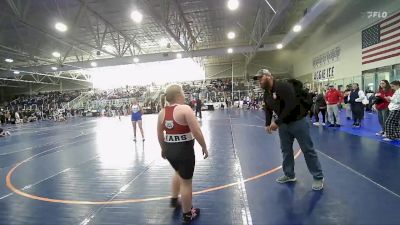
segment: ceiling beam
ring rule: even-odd
[[[91,54],[85,50],[80,48],[69,42],[61,39],[50,33],[30,23],[19,17],[12,15],[13,18],[21,24],[46,36],[58,42],[73,48],[79,51],[81,51],[87,54]]]
[[[26,86],[21,86],[17,85],[19,86],[15,85],[5,84],[0,83],[0,87],[5,87],[20,88],[26,88]]]
[[[15,0],[7,0],[7,2],[9,6],[13,12],[17,17],[21,17],[21,14],[14,1]]]
[[[106,19],[96,11],[87,5],[87,3],[83,0],[78,0],[81,4],[85,5],[86,9],[95,16],[102,21],[105,25],[110,27],[114,31],[116,32],[129,42],[134,46],[136,46],[139,50],[139,52],[143,52],[142,47],[134,40],[125,33],[119,29],[114,25]]]
[[[28,80],[24,80],[9,78],[0,78],[0,80],[7,81],[15,82],[30,83],[40,84],[53,85],[58,85],[60,84],[45,82],[38,81],[32,80],[34,81]]]
[[[26,58],[33,61],[37,60],[49,63],[53,63],[55,62],[44,58],[43,58],[32,55],[26,52],[20,50],[14,49],[10,47],[0,44],[0,51],[2,51],[8,54],[16,55],[21,57]]]
[[[92,68],[89,64],[95,60],[99,67],[108,66],[125,65],[132,64],[133,56],[125,56],[118,58],[109,58],[75,62],[71,62],[58,70],[63,71],[75,70],[78,68]],[[333,0],[321,0],[313,6],[309,13],[304,16],[300,22],[300,23],[304,28],[317,18],[317,16],[327,9],[332,4]],[[200,49],[180,52],[183,58],[213,56],[223,56],[228,55],[227,48],[223,47],[222,48],[204,49]],[[276,50],[275,44],[264,44],[263,46],[258,43],[257,45],[239,46],[233,48],[234,54],[254,53],[254,51],[260,52],[261,51],[271,51]],[[161,52],[163,53],[146,54],[138,55],[141,63],[150,62],[170,60],[176,59],[176,52]],[[35,73],[36,71],[43,72],[50,72],[52,66],[57,66],[56,64],[52,65],[28,67],[16,68],[14,69]],[[286,45],[298,34],[291,31],[283,37],[283,45]],[[265,31],[263,36],[269,35],[269,31],[276,25],[279,19],[274,19],[273,23],[271,23],[269,29]],[[286,8],[282,6],[277,12],[278,16]]]
[[[22,25],[35,31],[60,43],[70,47],[83,53],[90,56],[92,53],[87,51],[84,49],[77,46],[73,43],[67,40],[60,38],[46,30],[37,26],[32,24],[21,17],[16,16],[18,15],[13,14],[9,14],[11,17]],[[83,42],[85,41],[78,40],[75,38],[70,36],[67,38],[78,44],[85,45],[91,48],[113,56],[117,56],[116,55],[100,48],[89,43]],[[81,8],[75,18],[77,23],[78,23],[82,13],[83,13],[85,9],[86,8],[81,6]]]
[[[19,73],[23,76],[29,76],[35,79],[39,79],[34,76],[40,76],[45,77],[58,79],[71,80],[83,82],[91,82],[89,76],[80,75],[85,79],[78,79],[77,77],[73,77],[73,74],[70,74],[66,71],[59,71],[52,73],[54,74],[41,73],[36,71],[32,71],[37,67],[31,67],[31,71],[18,69]],[[6,78],[10,76],[11,75],[15,77],[15,75],[10,73],[13,72],[7,68],[0,67],[0,70],[2,70],[2,72],[0,72],[0,78]],[[63,75],[68,75],[66,76],[61,76]]]
[[[303,30],[310,24],[316,20],[318,16],[326,10],[335,3],[335,0],[320,0],[314,4],[307,14],[303,17],[301,19],[297,24],[301,25]],[[262,36],[262,38],[257,47],[260,47],[263,39],[269,35],[271,30],[279,23],[282,18],[283,12],[287,12],[286,8],[290,6],[290,0],[284,0],[285,2],[281,4],[282,6],[275,15],[278,18],[274,18],[272,22],[270,23]],[[289,31],[285,36],[281,42],[283,46],[287,45],[299,34],[290,29]],[[260,50],[256,47],[255,52],[251,52],[247,57],[246,62],[246,71],[249,64],[254,57],[256,52]]]
[[[335,4],[335,0],[320,0],[316,3],[315,3],[307,13],[297,24],[301,25],[303,30],[313,22],[316,20],[318,16],[319,16],[330,7],[334,5]],[[293,30],[289,30],[291,31],[286,35],[282,41],[283,46],[284,46],[291,42],[298,34],[299,33],[295,33]]]
[[[162,19],[162,15],[160,15],[155,11],[154,6],[153,7],[150,3],[150,1],[142,0],[143,4],[146,5],[148,11],[159,26],[163,28],[175,41],[183,50],[188,51],[189,49],[189,47],[184,45],[180,40],[180,37],[176,35],[168,25],[166,21]]]
[[[193,45],[195,45],[197,41],[198,40],[194,37],[192,29],[187,20],[182,9],[182,8],[179,3],[178,0],[172,0],[172,1],[176,8],[178,12],[178,13],[183,21],[185,26],[190,39],[191,39]]]
[[[268,0],[265,0],[265,1],[269,6],[274,13],[276,14],[277,13]]]
[[[269,8],[274,12],[270,18],[265,18],[265,13],[268,8],[265,4],[261,4],[260,8],[258,9],[256,18],[253,26],[252,33],[252,39],[255,40],[256,44],[254,51],[250,52],[246,57],[245,66],[246,71],[248,66],[251,61],[252,61],[261,45],[263,44],[263,40],[271,34],[271,32],[279,23],[284,17],[285,13],[289,10],[292,5],[290,0],[281,0],[281,7],[276,12],[268,1],[267,1]],[[271,15],[270,13],[266,15]]]
[[[140,59],[140,63],[152,62],[161,61],[172,60],[176,59],[176,54],[181,53],[183,58],[203,57],[210,56],[224,56],[231,55],[227,53],[227,48],[223,47],[219,48],[205,49],[201,49],[193,50],[188,52],[184,51],[176,52],[165,52],[139,55],[135,56]],[[125,65],[132,64],[134,56],[125,56],[117,58],[107,58],[73,62],[70,63],[58,68],[59,71],[66,71],[77,70],[77,68],[85,69],[94,68],[89,64],[92,62],[96,62],[98,67]],[[55,63],[54,65],[50,65],[27,67],[14,68],[15,70],[24,71],[31,71],[33,74],[36,71],[45,73],[46,72],[50,72],[52,66],[57,66]],[[232,47],[234,54],[240,54],[252,52],[256,46],[248,46],[240,46]],[[257,50],[262,51],[267,51],[276,50],[275,45],[271,44],[267,44]]]
[[[19,88],[23,88],[27,87],[21,84],[19,82],[17,86],[17,84],[10,84],[10,82],[5,80],[0,80],[0,87],[12,87]]]

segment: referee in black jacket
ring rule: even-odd
[[[309,126],[305,117],[306,115],[305,110],[296,97],[295,91],[291,83],[275,80],[272,74],[266,69],[260,69],[254,79],[254,80],[258,80],[261,88],[264,89],[264,97],[266,121],[265,126],[265,130],[270,134],[279,128],[279,134],[283,158],[282,166],[284,175],[275,180],[279,183],[295,182],[296,180],[294,169],[294,161],[293,144],[295,138],[297,140],[304,155],[307,166],[314,179],[312,186],[312,190],[322,190],[324,181],[321,166],[311,138],[309,132]],[[278,117],[275,121],[272,120],[273,111]]]

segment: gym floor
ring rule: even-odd
[[[312,177],[308,172],[303,156],[295,142],[297,183],[291,184],[278,184],[274,180],[282,174],[280,145],[278,134],[267,135],[264,130],[264,116],[262,111],[232,110],[204,111],[201,126],[209,148],[210,158],[203,160],[200,147],[196,144],[196,166],[193,183],[194,194],[193,199],[194,205],[202,210],[199,218],[191,224],[213,225],[238,224],[400,224],[400,179],[396,178],[400,169],[400,144],[383,142],[373,134],[378,131],[376,116],[367,113],[361,130],[352,129],[350,123],[343,118],[344,124],[343,128],[311,127],[310,131],[325,174],[325,189],[319,192],[311,190]],[[156,115],[144,115],[143,120],[146,141],[142,142],[138,133],[138,143],[133,142],[133,133],[129,117],[117,118],[73,118],[66,122],[45,121],[8,127],[13,136],[0,138],[0,224],[10,225],[47,224],[114,224],[180,224],[181,211],[169,208],[170,182],[173,171],[167,161],[162,159],[156,135]]]

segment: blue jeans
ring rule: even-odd
[[[316,152],[313,146],[313,143],[309,131],[309,126],[305,117],[303,119],[286,124],[281,124],[279,127],[279,133],[283,158],[282,168],[285,175],[291,178],[295,177],[294,166],[294,155],[293,148],[294,138],[298,141],[300,147],[304,155],[309,172],[311,173],[314,179],[322,179],[323,175],[320,163]]]

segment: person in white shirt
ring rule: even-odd
[[[23,123],[23,120],[22,120],[18,111],[16,111],[15,114],[15,123],[18,124]]]
[[[389,96],[385,97],[386,100],[390,102],[388,107],[389,109],[389,115],[386,120],[385,123],[385,136],[383,140],[386,141],[392,141],[400,138],[400,85],[400,81],[395,80],[397,81],[392,81],[390,84],[392,88],[395,92],[393,96]]]

